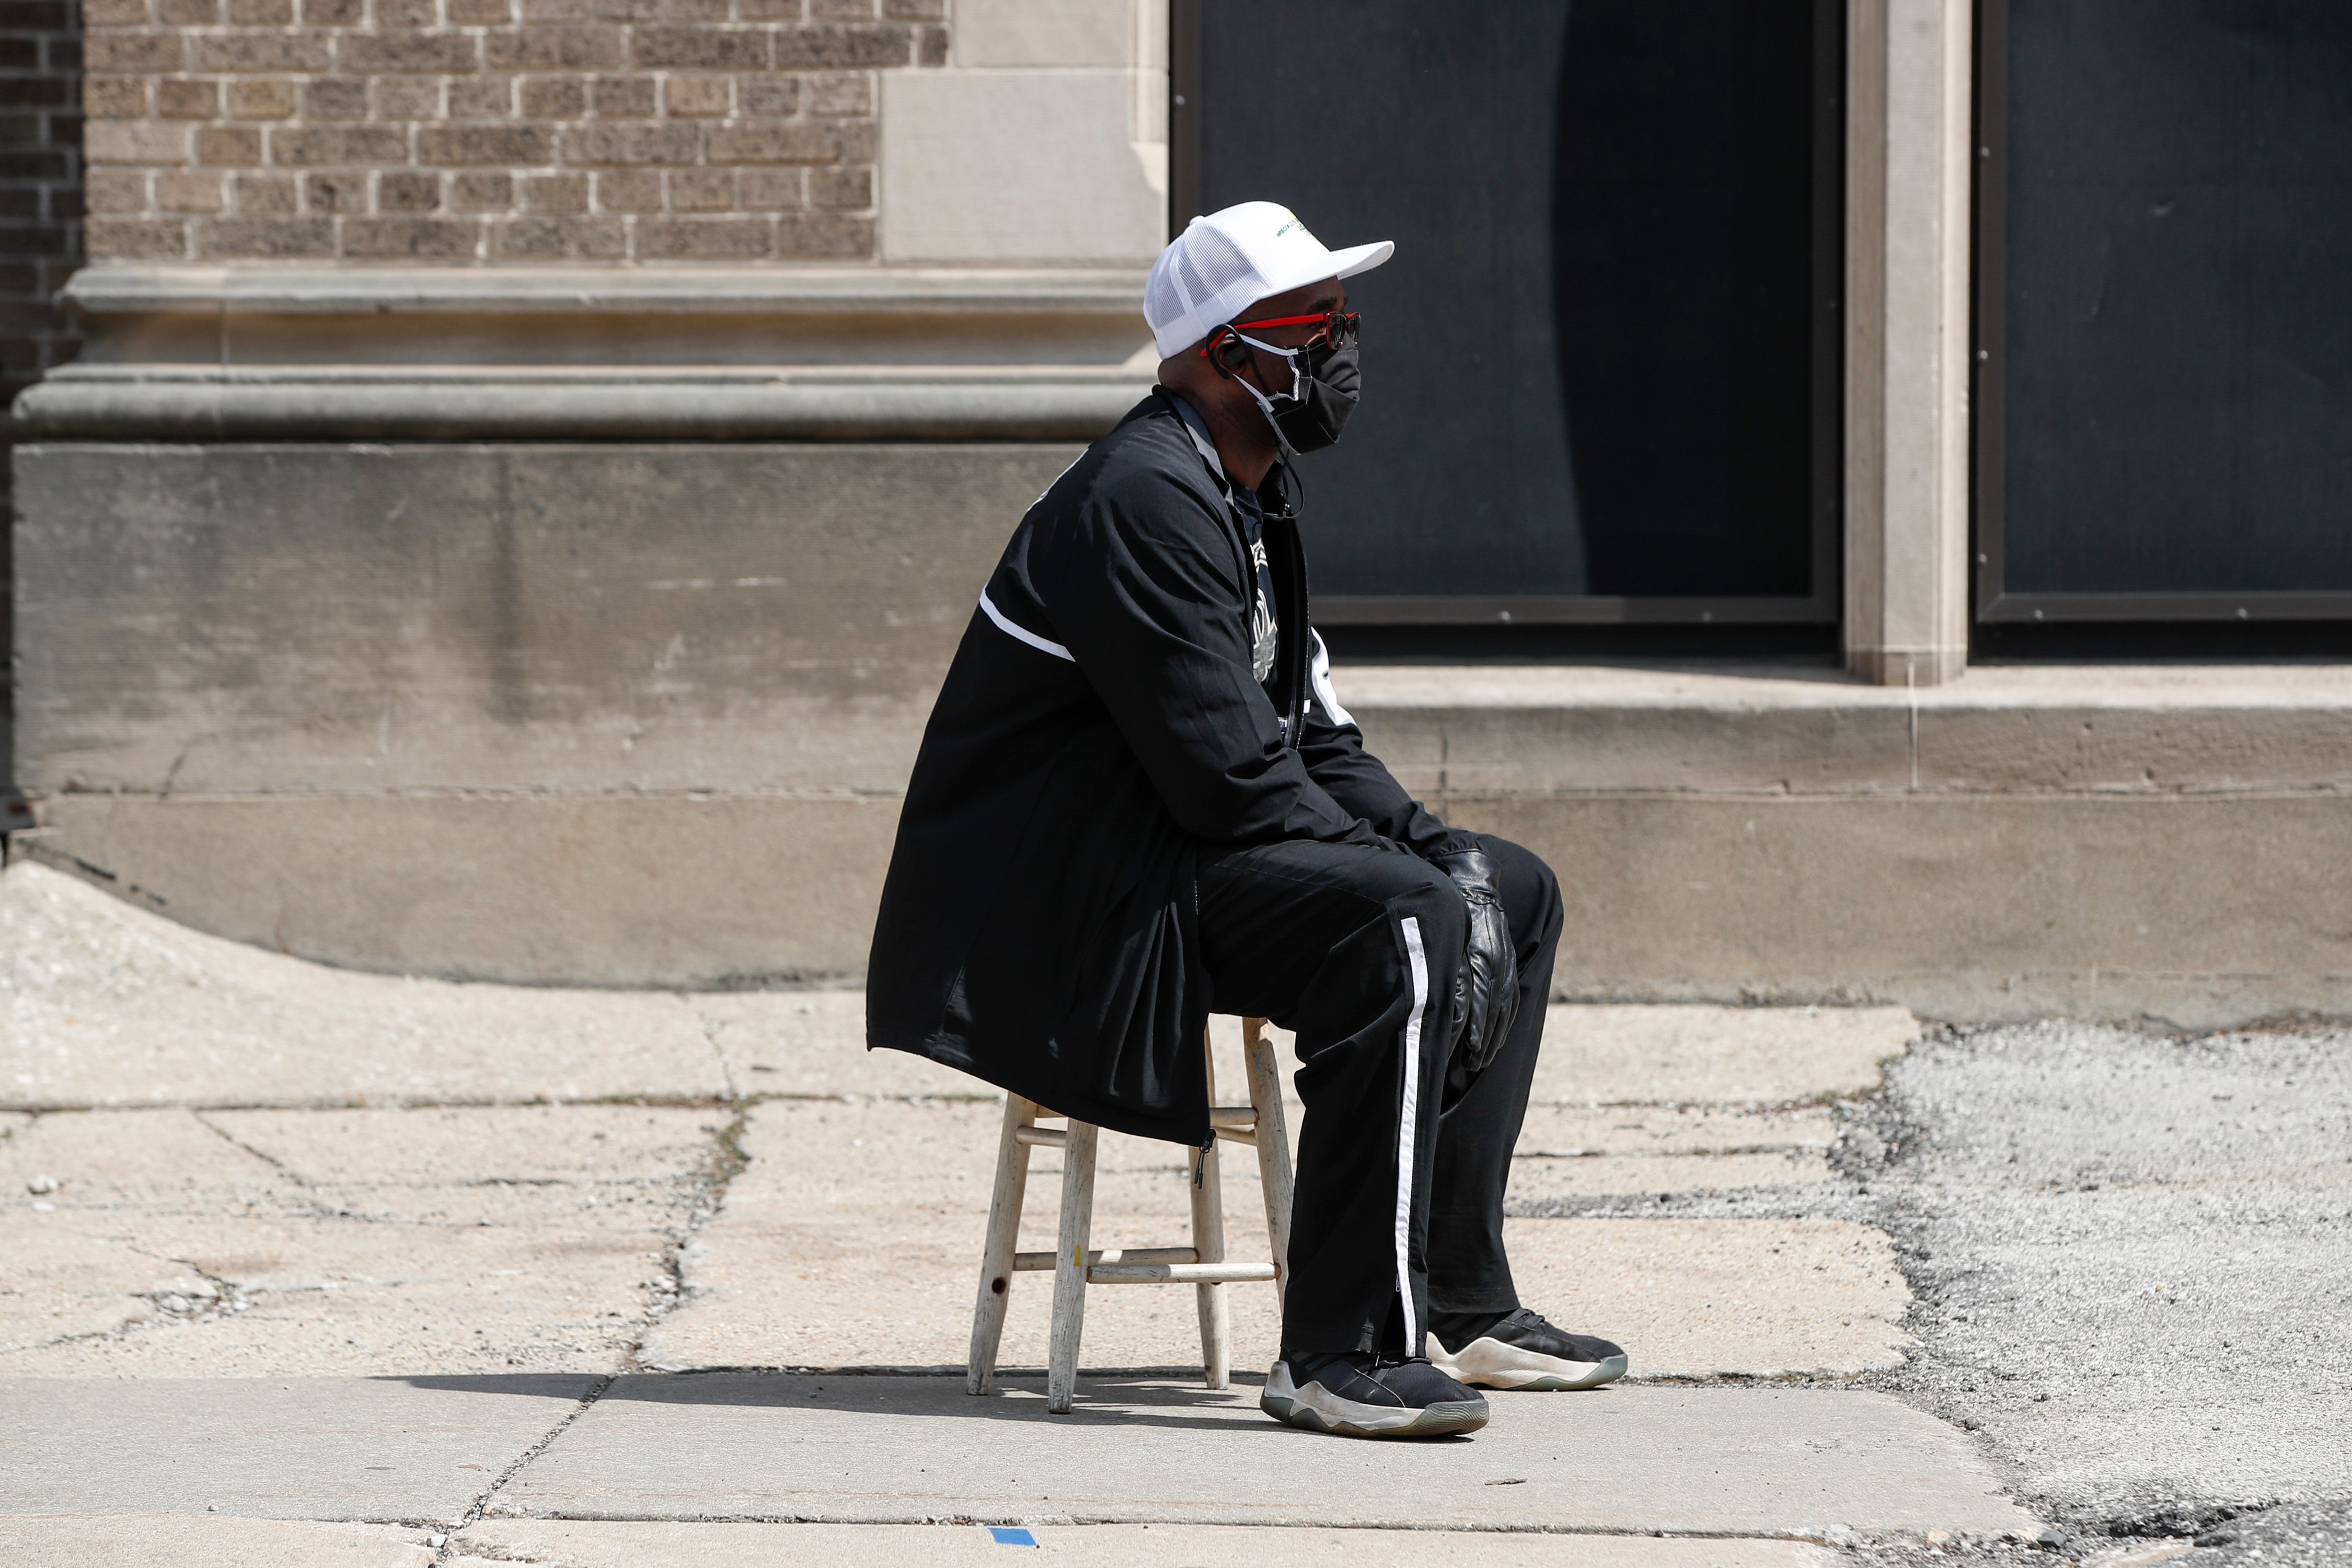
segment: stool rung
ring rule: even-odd
[[[1199,1261],[1197,1249],[1191,1247],[1134,1247],[1122,1249],[1090,1250],[1086,1256],[1089,1266],[1107,1264],[1193,1264]],[[1048,1250],[1015,1253],[1013,1268],[1015,1271],[1051,1271],[1056,1265],[1056,1254]]]
[[[1229,1128],[1244,1131],[1254,1130],[1257,1121],[1257,1112],[1251,1106],[1218,1106],[1211,1109],[1211,1123],[1221,1132]]]
[[[1210,1283],[1270,1281],[1276,1278],[1276,1268],[1269,1263],[1129,1263],[1095,1265],[1085,1270],[1087,1284]]]
[[[1015,1129],[1013,1135],[1016,1142],[1026,1145],[1062,1148],[1066,1148],[1067,1133],[1065,1129],[1052,1129],[1024,1125]]]

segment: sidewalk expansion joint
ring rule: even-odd
[[[450,1563],[457,1550],[457,1535],[483,1518],[491,1501],[518,1474],[538,1458],[610,1389],[619,1374],[606,1373],[589,1388],[573,1409],[569,1412],[503,1470],[476,1499],[460,1519],[451,1524],[441,1545],[436,1550],[436,1565]]]

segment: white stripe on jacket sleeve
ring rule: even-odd
[[[983,588],[979,600],[980,607],[997,627],[1022,643],[1059,658],[1075,663],[1075,658],[1066,647],[1040,637],[1016,625],[996,608]]]
[[[1405,1353],[1412,1354],[1419,1336],[1410,1280],[1409,1234],[1414,1178],[1420,1048],[1428,1000],[1428,970],[1417,917],[1405,917],[1400,923],[1409,963],[1413,1005],[1406,1024],[1402,1042],[1402,1079],[1394,1223],[1394,1238],[1398,1291],[1402,1304]]]
[[[1314,643],[1311,665],[1311,684],[1317,700],[1324,710],[1328,721],[1334,727],[1351,726],[1355,721],[1339,704],[1330,673],[1329,657],[1319,632],[1309,630]]]

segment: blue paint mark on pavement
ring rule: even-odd
[[[1034,1547],[1038,1544],[1029,1529],[1019,1527],[987,1527],[996,1544]]]

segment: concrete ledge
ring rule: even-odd
[[[2212,1027],[2290,1013],[2352,1016],[2352,795],[2294,795],[1792,796],[1594,793],[1453,796],[1448,817],[1523,841],[1559,870],[1569,903],[1557,992],[1583,1000],[1901,1004],[1927,1017],[1989,1021],[2055,1013]],[[268,795],[56,795],[36,803],[45,825],[37,856],[203,930],[303,956],[366,969],[527,982],[691,987],[861,972],[898,812],[891,796],[479,794]]]
[[[1825,668],[1351,667],[1338,671],[1339,693],[1407,787],[1433,797],[1454,792],[1633,790],[1811,794],[2352,790],[2352,667],[2284,666],[1979,668],[1948,685],[1910,690],[1864,684]]]
[[[1016,373],[699,372],[575,373],[194,372],[146,366],[68,369],[31,386],[16,402],[13,424],[19,438],[123,441],[483,441],[714,442],[762,441],[1088,441],[1104,433],[1150,388],[1150,377],[1118,368]]]
[[[151,267],[101,264],[79,272],[64,296],[83,321],[82,364],[690,365],[918,364],[1111,366],[1157,363],[1140,312],[1144,272],[1122,268],[791,267],[752,268]]]
[[[747,309],[804,313],[882,310],[931,314],[1052,309],[1125,312],[1139,319],[1146,272],[1141,268],[942,268],[856,266],[479,268],[140,265],[112,262],[84,268],[69,281],[62,296],[68,307],[91,315],[190,312],[249,313],[640,311],[730,313]]]

